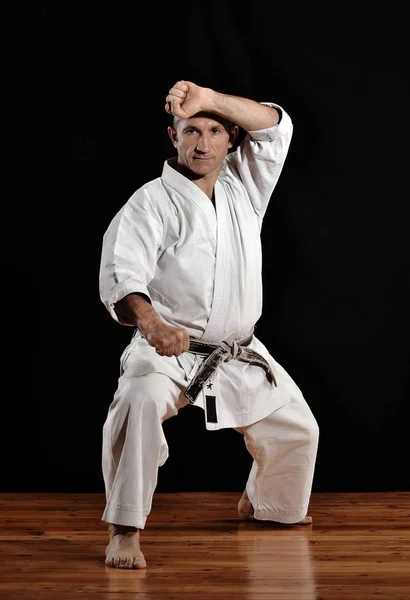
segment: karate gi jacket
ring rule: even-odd
[[[248,131],[236,149],[227,154],[215,186],[215,207],[209,198],[199,187],[176,170],[177,157],[165,160],[161,176],[138,188],[113,218],[103,237],[99,279],[101,300],[114,320],[118,321],[114,308],[115,303],[131,292],[140,292],[149,297],[155,310],[166,323],[186,328],[191,336],[210,342],[241,340],[249,336],[262,313],[262,272],[261,227],[271,196],[280,176],[292,137],[293,127],[291,119],[283,108],[273,103],[265,103],[279,108],[282,116],[279,124],[260,131]],[[287,403],[290,398],[286,386],[287,374],[255,335],[249,347],[264,356],[273,370],[278,386],[269,383],[263,368],[234,359],[221,364],[212,382],[212,392],[206,386],[197,398],[196,405],[206,410],[205,395],[211,392],[216,398],[216,418],[205,419],[207,429],[242,427],[256,422]],[[159,356],[136,328],[120,359],[122,376],[132,376],[155,372],[163,373],[184,387],[191,380],[203,359],[188,352],[178,357]]]

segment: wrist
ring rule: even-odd
[[[158,327],[162,322],[160,318],[152,308],[152,312],[148,314],[142,314],[137,316],[137,326],[140,331],[145,335],[152,331],[153,329]]]
[[[202,112],[217,112],[218,104],[218,92],[217,92],[210,88],[202,88],[202,95],[201,100]]]

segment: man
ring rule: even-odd
[[[100,298],[116,321],[136,328],[131,341],[121,357],[121,376],[103,429],[103,470],[107,501],[102,520],[108,523],[110,540],[106,550],[106,565],[122,568],[144,568],[146,564],[139,543],[139,531],[145,527],[157,481],[158,469],[168,458],[168,448],[161,424],[176,414],[184,405],[195,403],[203,409],[207,429],[234,428],[244,435],[245,443],[254,460],[247,484],[238,506],[240,517],[290,524],[308,524],[313,521],[307,516],[318,443],[318,426],[297,385],[252,333],[262,311],[261,250],[260,232],[264,215],[287,155],[293,131],[290,116],[278,105],[222,94],[187,81],[177,81],[166,97],[165,111],[175,118],[167,130],[178,155],[164,162],[162,175],[138,189],[112,220],[104,236],[100,272]],[[233,150],[240,126],[245,131],[243,141]]]

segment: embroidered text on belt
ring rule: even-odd
[[[222,362],[227,362],[233,359],[238,360],[259,366],[265,370],[268,381],[277,387],[277,383],[274,374],[268,362],[258,353],[248,348],[253,336],[253,334],[244,340],[230,343],[223,341],[217,344],[207,343],[195,338],[190,338],[189,352],[198,355],[207,356],[188,385],[184,393],[190,404],[194,404],[198,395],[204,386],[214,373]]]

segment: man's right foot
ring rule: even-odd
[[[139,538],[139,530],[134,527],[130,527],[110,524],[108,529],[110,538],[109,544],[107,545],[105,553],[106,555],[105,564],[110,567],[116,568],[135,569],[142,569],[146,568],[146,562],[143,554],[140,549]]]

